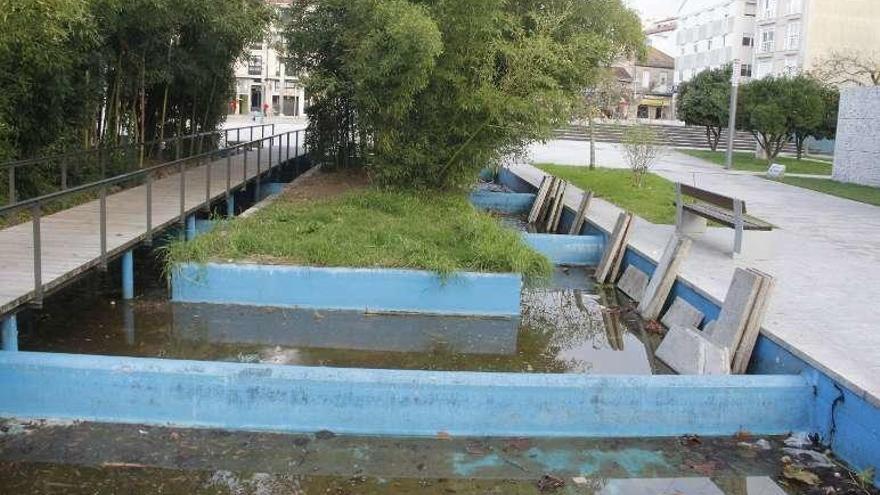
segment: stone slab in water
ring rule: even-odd
[[[618,288],[625,294],[635,301],[640,302],[644,295],[647,286],[649,282],[649,277],[646,273],[632,265],[629,265],[618,283]]]
[[[730,375],[731,363],[730,353],[727,348],[719,347],[702,335],[700,331],[692,328],[680,327],[675,327],[668,332],[656,353],[657,357],[678,373],[684,375]]]
[[[681,298],[676,298],[661,320],[662,324],[668,328],[673,328],[678,326],[689,328],[698,328],[704,318],[704,314],[688,302]]]

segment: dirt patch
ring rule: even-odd
[[[361,170],[350,170],[327,172],[319,170],[312,173],[302,176],[293,183],[285,190],[280,199],[287,203],[294,203],[335,197],[349,192],[366,189],[370,186],[370,181],[365,171]]]

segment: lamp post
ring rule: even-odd
[[[731,90],[728,131],[728,139],[725,166],[725,170],[731,170],[733,163],[733,154],[735,134],[736,116],[737,109],[738,91],[741,69],[741,61],[738,59],[734,59],[732,66]]]

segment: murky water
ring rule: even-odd
[[[24,312],[20,325],[20,343],[22,350],[37,351],[323,366],[402,369],[577,373],[646,374],[668,372],[652,357],[659,340],[646,332],[626,301],[613,290],[598,290],[585,269],[559,268],[549,287],[528,289],[523,294],[521,321],[508,319],[375,314],[359,312],[261,308],[244,306],[170,303],[157,258],[147,249],[136,253],[137,298],[130,303],[118,300],[119,274],[115,266],[106,274],[94,273],[47,300],[43,310]]]
[[[784,493],[771,480],[779,471],[781,439],[767,438],[769,449],[755,447],[757,439],[632,439],[628,440],[447,438],[441,439],[337,436],[328,431],[311,435],[289,435],[81,423],[73,425],[0,424],[0,450],[0,486],[2,493],[27,493],[306,494],[441,493],[539,493],[539,483],[547,492],[591,494],[690,494],[771,495]],[[549,487],[560,482],[565,485],[554,490]]]

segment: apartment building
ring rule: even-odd
[[[618,109],[618,113],[627,118],[633,118],[655,120],[671,120],[675,118],[674,96],[673,87],[675,63],[673,57],[653,47],[649,47],[647,55],[644,61],[636,61],[632,60],[616,64],[614,68],[617,80],[627,88],[625,101]]]
[[[230,105],[230,113],[247,114],[254,112],[262,112],[268,103],[267,113],[271,115],[284,116],[304,116],[305,100],[304,88],[299,74],[293,74],[288,72],[278,50],[282,45],[283,41],[277,29],[273,27],[263,41],[250,46],[247,55],[236,64],[236,98]],[[277,8],[286,8],[292,0],[266,0]]]
[[[880,19],[880,0],[758,0],[755,24],[756,40],[753,66],[756,78],[794,74],[804,70],[808,71],[834,52],[874,52],[880,49],[880,30],[876,27]]]
[[[755,20],[758,0],[710,0],[685,2],[679,11],[676,34],[675,67],[675,84],[688,81],[695,75],[707,69],[719,68],[738,59],[744,62],[741,67],[741,77],[746,80],[752,77],[753,73],[752,63],[755,40]]]

